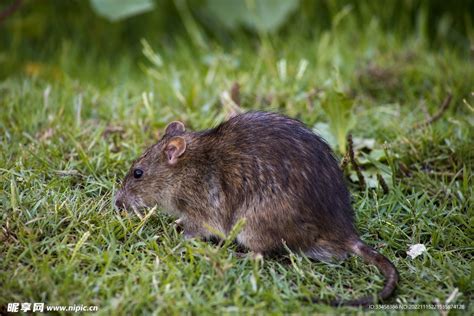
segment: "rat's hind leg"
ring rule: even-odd
[[[208,230],[204,228],[202,224],[185,216],[181,217],[175,221],[175,223],[183,232],[185,239],[202,238],[200,239],[206,240],[212,237],[212,236]]]
[[[269,254],[279,250],[283,247],[283,243],[281,239],[277,239],[273,237],[269,231],[265,229],[265,226],[263,225],[257,229],[251,225],[252,224],[247,223],[244,229],[238,234],[236,239],[238,244],[246,248],[250,252],[256,256]]]
[[[333,246],[326,242],[322,241],[316,243],[309,249],[303,252],[305,255],[312,259],[321,261],[326,262],[331,262],[335,260],[343,260],[348,257],[348,253],[345,249]]]

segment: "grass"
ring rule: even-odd
[[[0,81],[0,226],[0,307],[9,302],[44,302],[51,305],[98,305],[100,314],[161,313],[165,314],[280,313],[334,313],[336,309],[320,304],[305,303],[304,298],[351,298],[374,293],[382,288],[383,279],[375,268],[354,257],[344,262],[331,264],[315,262],[294,254],[287,255],[289,260],[266,259],[262,262],[236,257],[234,245],[218,246],[198,241],[185,241],[172,224],[173,219],[155,211],[143,220],[115,212],[110,202],[114,191],[134,158],[148,145],[154,142],[168,121],[180,119],[193,129],[207,128],[224,119],[227,107],[221,105],[220,95],[238,81],[243,108],[275,110],[299,118],[310,126],[320,123],[332,123],[333,116],[321,106],[326,92],[341,89],[352,102],[350,114],[355,123],[351,131],[354,137],[375,143],[356,150],[360,160],[385,149],[384,155],[363,165],[366,171],[374,169],[386,178],[391,190],[385,195],[378,185],[362,191],[354,181],[350,184],[359,230],[363,239],[389,257],[400,271],[401,283],[390,303],[411,304],[445,303],[450,296],[452,304],[465,304],[472,314],[473,289],[473,238],[474,95],[474,68],[467,49],[448,46],[431,47],[427,39],[417,33],[404,36],[381,31],[375,18],[363,28],[355,27],[349,17],[309,40],[295,32],[285,37],[262,36],[258,41],[240,37],[237,45],[223,46],[212,42],[208,48],[197,48],[182,35],[171,46],[148,40],[151,48],[146,55],[159,54],[160,62],[124,54],[115,62],[97,55],[84,55],[80,46],[66,40],[52,55],[42,54],[39,60],[17,58],[18,69]],[[453,95],[451,106],[441,118],[425,128],[413,129],[414,125],[435,112],[448,93]],[[424,243],[428,251],[414,260],[406,255],[409,245]],[[338,310],[348,312],[354,310],[346,307]]]

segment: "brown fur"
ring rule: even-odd
[[[360,241],[354,223],[349,193],[346,187],[341,170],[328,145],[300,122],[278,114],[262,112],[251,112],[235,116],[213,129],[197,132],[186,132],[183,123],[174,122],[169,125],[162,139],[147,150],[133,164],[116,196],[116,206],[125,209],[150,207],[157,205],[169,213],[179,217],[186,237],[211,237],[213,229],[227,235],[239,219],[245,218],[246,224],[237,237],[237,242],[253,252],[266,254],[283,252],[286,246],[293,250],[302,252],[312,258],[321,260],[342,259],[349,253],[355,253],[379,268],[387,279],[386,285],[378,297],[385,300],[392,293],[398,281],[398,273],[389,260]],[[347,303],[355,305],[366,305],[373,301],[371,297]],[[143,170],[143,177],[134,178],[135,169]]]

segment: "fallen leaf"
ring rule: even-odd
[[[416,245],[411,245],[408,251],[407,250],[407,255],[408,255],[413,259],[417,257],[423,253],[427,251],[427,250],[424,244],[414,244]]]
[[[375,144],[375,139],[371,138],[365,138],[353,137],[353,145],[354,150],[358,150],[357,151],[365,148],[369,149],[373,149]]]

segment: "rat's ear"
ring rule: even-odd
[[[175,121],[168,124],[165,130],[165,134],[173,136],[183,134],[185,131],[185,127],[183,123],[179,121]]]
[[[175,165],[178,160],[179,157],[185,152],[186,148],[186,142],[184,138],[179,136],[173,136],[169,141],[164,150],[167,158],[167,160],[170,165]]]

